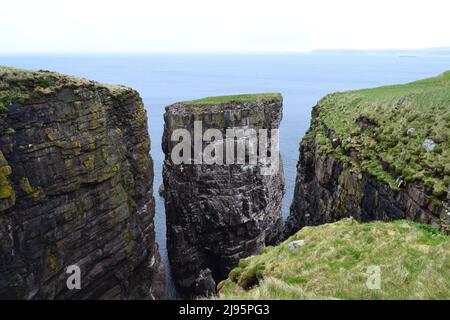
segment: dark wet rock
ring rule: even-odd
[[[406,181],[402,180],[400,177],[396,179],[396,184],[398,188],[400,188],[404,186],[405,182]]]
[[[372,128],[378,125],[376,121],[376,120],[363,116],[361,116],[356,119],[357,126],[358,125],[361,129],[365,129]]]
[[[126,87],[103,85],[95,82],[48,72],[30,72],[14,69],[0,68],[0,96],[8,98],[0,101],[0,187],[0,297],[27,299],[125,299],[132,298],[155,299],[164,297],[163,273],[155,241],[154,228],[154,199],[152,195],[153,172],[145,109],[137,92]],[[75,264],[81,268],[81,290],[68,290],[66,268]]]
[[[175,129],[179,128],[188,130],[193,138],[194,120],[202,120],[203,132],[210,128],[219,129],[224,135],[227,128],[238,127],[274,129],[279,128],[282,115],[282,100],[280,95],[269,99],[259,99],[250,101],[209,104],[193,104],[179,103],[166,107],[164,132],[162,145],[165,155],[163,174],[165,189],[165,202],[167,222],[168,251],[174,277],[182,292],[190,294],[194,291],[195,281],[200,271],[209,268],[216,282],[226,278],[230,270],[235,267],[240,259],[258,253],[268,244],[276,243],[282,230],[281,202],[284,191],[284,180],[281,162],[279,170],[273,175],[260,175],[262,165],[220,164],[174,164],[171,158],[171,151],[178,142],[171,141],[171,136]]]
[[[158,193],[160,197],[164,197],[165,192],[165,188],[163,183],[162,182],[158,189]]]
[[[336,148],[341,145],[341,140],[337,137],[335,137],[331,139],[331,144],[333,148]]]

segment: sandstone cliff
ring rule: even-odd
[[[0,75],[0,298],[38,299],[163,298],[163,276],[154,236],[154,201],[152,193],[153,172],[147,126],[147,116],[138,93],[126,87],[110,86],[45,71],[32,72],[1,67]],[[81,268],[81,290],[68,290],[66,268],[74,264]]]
[[[320,224],[338,220],[343,217],[352,216],[360,221],[406,219],[434,225],[447,233],[450,223],[450,126],[449,84],[450,72],[440,76],[403,85],[333,94],[321,100],[313,109],[311,126],[300,146],[300,159],[298,163],[296,185],[290,215],[286,224],[286,235],[292,234],[303,226]],[[428,149],[427,141],[435,145]]]
[[[204,270],[211,269],[214,281],[222,280],[241,258],[258,253],[266,244],[275,241],[281,230],[281,202],[284,191],[284,180],[282,166],[274,175],[260,175],[261,165],[221,164],[175,164],[171,158],[171,152],[178,141],[171,141],[172,134],[177,128],[186,129],[194,137],[194,121],[201,121],[203,132],[211,128],[220,130],[225,138],[227,128],[278,129],[282,115],[282,97],[275,94],[205,98],[201,100],[179,103],[166,107],[164,132],[162,145],[165,155],[163,171],[169,256],[175,278],[183,293],[201,295],[197,287],[206,285],[199,284],[203,274],[209,274]],[[245,157],[249,156],[248,148]],[[209,143],[205,142],[203,148]]]

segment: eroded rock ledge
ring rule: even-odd
[[[162,298],[164,285],[162,270],[154,236],[153,168],[149,154],[150,144],[147,128],[147,116],[138,92],[125,87],[102,85],[98,83],[44,71],[33,72],[1,67],[0,72],[0,290],[0,297],[27,299],[68,299]],[[81,290],[68,290],[66,268],[74,263],[81,268]]]
[[[199,291],[199,287],[211,287],[206,276],[209,268],[216,282],[225,278],[230,270],[237,265],[239,259],[258,253],[269,243],[274,242],[280,233],[282,225],[281,212],[281,203],[284,190],[284,180],[281,160],[279,169],[275,175],[261,175],[259,164],[254,166],[234,164],[174,164],[171,158],[172,149],[179,142],[170,140],[175,128],[187,129],[194,138],[194,121],[202,121],[203,132],[211,128],[220,130],[225,137],[227,128],[278,129],[282,115],[282,99],[280,94],[207,98],[203,100],[179,103],[166,107],[164,132],[162,145],[165,155],[163,173],[165,192],[165,199],[169,258],[176,281],[184,294],[193,295],[209,294]],[[207,282],[198,284],[203,280]]]

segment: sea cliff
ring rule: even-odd
[[[225,137],[227,129],[234,128],[278,130],[282,115],[282,97],[277,94],[264,94],[206,98],[199,100],[178,103],[168,106],[164,115],[165,125],[162,145],[165,155],[163,171],[169,257],[174,275],[178,285],[183,293],[189,295],[206,295],[214,293],[215,281],[222,280],[240,259],[260,252],[266,245],[276,241],[282,229],[281,202],[284,191],[284,183],[283,170],[281,165],[274,174],[266,175],[261,174],[261,164],[196,163],[180,164],[174,163],[172,153],[178,142],[172,140],[173,133],[178,129],[185,130],[189,137],[195,137],[195,122],[201,123],[200,139],[208,129],[214,129]],[[220,139],[210,142],[200,140],[202,152],[213,143],[225,143]],[[198,155],[192,143],[192,159]],[[249,158],[249,148],[245,148],[245,158]]]
[[[163,275],[154,235],[153,171],[147,127],[147,116],[141,99],[136,91],[123,86],[112,86],[46,71],[32,72],[0,66],[0,297],[27,299],[96,299],[163,298]],[[77,265],[81,271],[81,290],[70,290],[66,285],[67,267]]]
[[[305,226],[323,224],[351,216],[360,221],[407,219],[432,225],[448,233],[450,220],[450,71],[437,77],[418,81],[407,84],[331,94],[324,98],[313,108],[311,126],[300,144],[300,157],[297,167],[297,176],[294,197],[286,227],[286,235],[290,235]]]

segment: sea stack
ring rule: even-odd
[[[267,245],[278,240],[282,227],[281,203],[284,192],[284,179],[281,159],[272,139],[276,135],[282,116],[282,98],[280,94],[257,94],[208,98],[178,103],[166,107],[164,132],[162,144],[165,155],[163,172],[167,225],[168,251],[174,277],[183,294],[188,295],[202,295],[196,287],[207,269],[211,270],[213,279],[217,282],[225,278],[230,270],[237,265],[239,259],[258,253]],[[184,163],[173,159],[179,151],[180,141],[190,139],[189,150],[183,150]],[[259,142],[264,141],[264,132],[268,132],[266,140],[271,142],[269,148],[265,149],[248,142],[255,138]],[[230,131],[236,129],[253,133],[243,138],[230,137]],[[241,142],[245,147],[245,154],[240,154],[245,163],[238,160],[238,151]],[[264,170],[275,163],[275,159],[279,160],[274,171]],[[256,163],[251,160],[258,148],[258,159]],[[227,150],[236,150],[232,158],[228,155]],[[204,158],[212,154],[216,161]],[[266,156],[270,156],[265,161],[260,160]],[[213,146],[220,147],[211,152]]]
[[[431,225],[448,233],[450,222],[450,139],[449,132],[450,107],[448,99],[450,71],[440,76],[407,84],[331,94],[322,99],[313,109],[310,129],[301,142],[294,197],[286,227],[286,236],[293,234],[304,226],[321,224],[338,220],[350,216],[360,221],[407,219]],[[432,151],[424,149],[424,141],[432,141],[434,146]]]
[[[156,299],[164,297],[164,279],[154,235],[154,223],[153,172],[145,109],[137,92],[126,87],[105,85],[46,71],[34,72],[0,67],[0,298],[22,299]],[[67,279],[79,270],[80,285]]]

